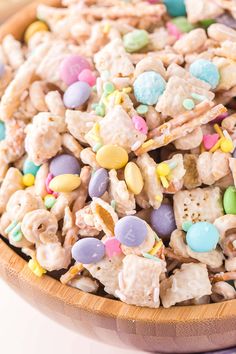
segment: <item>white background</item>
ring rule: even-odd
[[[61,326],[40,313],[35,309],[29,305],[15,293],[0,279],[0,354],[76,354],[80,353],[85,354],[143,354],[143,352],[126,349],[120,349],[96,342],[79,335]]]

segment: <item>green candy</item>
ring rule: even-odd
[[[183,16],[179,17],[177,17],[173,19],[172,18],[172,23],[183,33],[187,33],[194,29],[195,27],[195,26],[188,22],[187,18]]]
[[[56,198],[53,196],[49,196],[51,197],[47,197],[44,202],[44,204],[47,209],[51,209],[54,205],[56,202]]]
[[[208,27],[216,22],[214,19],[208,19],[200,21],[200,25],[204,28],[208,28]]]
[[[24,175],[27,174],[33,174],[31,175],[36,176],[37,173],[40,167],[40,166],[35,165],[33,162],[27,159],[26,159],[24,163],[23,170]]]
[[[149,43],[149,39],[147,31],[143,30],[135,30],[131,32],[130,32],[125,35],[124,34],[123,40],[124,46],[127,52],[131,53],[136,52],[143,48],[144,47]]]
[[[229,186],[226,190],[224,194],[223,200],[223,204],[224,208],[226,214],[231,214],[236,215],[236,188],[233,186]]]

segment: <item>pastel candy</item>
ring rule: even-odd
[[[170,16],[176,17],[178,16],[182,16],[186,15],[186,13],[185,0],[164,0],[164,3],[167,8],[167,10]]]
[[[90,69],[86,69],[82,70],[78,76],[78,80],[84,82],[85,82],[90,86],[92,87],[93,86],[96,84],[96,77]]]
[[[115,237],[111,237],[105,241],[105,252],[109,259],[110,258],[111,258],[118,255],[122,253],[121,247],[119,246],[121,245],[119,241]]]
[[[50,189],[55,192],[70,192],[76,189],[80,186],[81,181],[79,176],[78,175],[70,174],[62,174],[64,175],[59,175],[55,177],[50,181],[49,186]]]
[[[174,24],[181,33],[187,33],[195,28],[195,26],[188,22],[187,18],[183,16],[173,18],[171,22]]]
[[[4,76],[5,70],[5,66],[1,61],[0,63],[0,79]]]
[[[126,166],[124,172],[125,181],[130,191],[136,195],[140,194],[143,188],[144,184],[143,178],[140,170],[138,166],[133,162],[129,162]]]
[[[127,52],[131,53],[139,51],[141,49],[146,46],[149,42],[148,32],[144,30],[135,30],[131,32],[130,32],[125,35],[124,34],[123,40],[124,46]]]
[[[69,86],[65,92],[63,96],[63,100],[66,107],[69,108],[73,109],[78,107],[82,105],[87,101],[90,96],[91,92],[91,87],[85,82],[78,81]]]
[[[236,188],[233,186],[229,186],[226,190],[224,194],[223,200],[223,204],[224,208],[226,214],[231,214],[236,215]]]
[[[220,236],[218,231],[216,227],[212,224],[207,222],[200,222],[193,224],[188,230],[188,231],[186,235],[186,241],[189,247],[195,252],[209,252],[215,249],[219,240]]]
[[[168,22],[166,26],[169,34],[173,36],[177,39],[178,39],[182,36],[182,32],[179,29],[174,23]]]
[[[1,121],[0,122],[0,141],[5,139],[6,132],[5,123]]]
[[[86,58],[83,57],[79,55],[72,55],[67,57],[61,62],[60,69],[60,76],[61,80],[65,82],[68,86],[78,81],[78,75],[85,69],[89,69],[91,68],[89,63]]]
[[[161,75],[153,71],[146,71],[148,72],[144,72],[138,76],[134,83],[134,94],[137,101],[143,104],[149,105],[153,105],[156,104],[159,98],[163,93],[165,89],[166,85],[166,83],[164,79],[163,79]]]
[[[221,24],[225,25],[234,29],[236,29],[236,20],[230,15],[226,13],[225,13],[222,15],[217,18],[216,17],[216,22]]]
[[[135,129],[146,135],[148,131],[148,127],[145,120],[141,117],[137,115],[136,115],[132,117],[132,121],[133,121]]]
[[[210,61],[209,60],[201,59],[196,59],[190,66],[189,70],[192,75],[197,78],[208,83],[211,87],[212,89],[216,88],[220,80],[220,76],[219,71],[216,65]]]
[[[167,204],[161,204],[161,206],[157,209],[152,210],[150,217],[150,220],[151,226],[158,236],[165,239],[169,239],[172,232],[177,228],[174,215],[173,208],[171,205]]]
[[[219,138],[219,135],[217,134],[207,134],[203,136],[203,144],[206,150],[209,150],[215,145]]]
[[[125,216],[118,221],[115,226],[115,236],[119,241],[122,244],[128,247],[137,247],[143,243],[147,235],[147,227],[145,222],[141,219],[135,216]]]
[[[37,32],[45,31],[49,31],[49,29],[46,23],[42,21],[36,21],[32,23],[31,23],[26,30],[24,35],[24,39],[26,43],[28,43],[31,37]]]
[[[40,167],[40,166],[35,165],[33,162],[28,159],[26,159],[23,166],[23,173],[26,174],[33,174],[31,175],[36,176],[37,173]]]
[[[125,149],[119,146],[113,145],[109,145],[109,144],[101,147],[98,151],[96,155],[96,159],[99,165],[104,168],[109,169],[119,169],[123,167],[127,164],[128,160],[128,154]]]
[[[80,169],[81,171],[80,165],[78,161],[74,156],[67,154],[63,154],[55,157],[51,160],[49,168],[50,172],[55,176],[56,176],[64,174],[80,174]]]
[[[72,256],[78,263],[87,264],[96,263],[98,262],[104,257],[105,253],[105,247],[103,243],[99,240],[95,238],[88,237],[86,238],[81,239],[74,244],[72,248]]]
[[[109,179],[107,170],[103,168],[101,168],[96,171],[95,171],[90,180],[88,189],[89,195],[91,198],[96,197],[98,198],[102,196],[106,191],[108,187]]]

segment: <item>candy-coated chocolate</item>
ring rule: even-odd
[[[33,174],[27,173],[29,174],[25,174],[23,177],[23,184],[27,187],[33,186],[35,181],[35,176]]]
[[[209,252],[215,249],[219,240],[220,237],[219,232],[216,227],[212,224],[208,222],[200,222],[193,224],[188,230],[186,236],[186,241],[189,247],[195,252]]]
[[[136,52],[143,48],[144,47],[149,43],[149,39],[148,32],[144,30],[135,30],[131,32],[130,32],[125,35],[124,34],[123,40],[124,46],[127,52],[131,53]]]
[[[164,0],[164,3],[167,8],[167,10],[170,16],[174,17],[181,16],[185,16],[186,14],[185,0]]]
[[[49,29],[46,23],[42,21],[36,21],[32,23],[31,23],[26,30],[24,35],[24,39],[26,43],[28,43],[31,37],[37,32],[45,31],[49,31]]]
[[[91,88],[86,82],[78,81],[69,86],[65,92],[63,96],[63,100],[66,107],[66,108],[70,108],[73,109],[78,107],[82,105],[87,101],[90,96],[91,92]]]
[[[114,237],[110,237],[112,238],[107,239],[104,244],[105,244],[105,252],[108,257],[109,258],[111,259],[113,257],[121,254],[122,252],[120,245],[121,245],[119,241]]]
[[[6,135],[6,131],[5,124],[4,122],[0,121],[0,141],[4,140]]]
[[[153,71],[148,71],[141,74],[140,74],[134,82],[134,94],[137,101],[143,104],[149,105],[153,105],[156,104],[159,98],[163,93],[165,89],[166,85],[166,82],[160,74]]]
[[[36,176],[37,173],[40,167],[40,166],[35,165],[33,162],[28,159],[26,159],[23,166],[23,173],[26,174],[31,174],[35,176]]]
[[[90,65],[86,58],[83,57],[79,55],[70,55],[65,58],[61,63],[60,68],[60,76],[61,80],[65,82],[67,85],[71,85],[77,81],[78,81],[78,75],[85,69],[91,69]]]
[[[137,115],[136,115],[132,117],[133,125],[134,123],[135,129],[136,129],[142,133],[146,135],[148,131],[148,127],[146,121],[141,117]]]
[[[44,199],[44,204],[47,209],[51,209],[56,202],[56,198],[51,194],[47,195],[46,195]]]
[[[171,235],[171,234],[176,228],[175,218],[174,215],[173,208],[171,205],[162,203],[158,210],[156,209],[152,210],[150,217],[151,227],[152,225],[153,230],[157,233],[159,237],[161,237],[165,239],[169,239]]]
[[[104,257],[105,253],[105,247],[103,243],[99,240],[95,238],[89,237],[81,239],[74,244],[72,248],[72,256],[78,263],[87,264],[96,263],[98,262]]]
[[[53,176],[56,176],[64,174],[80,174],[81,168],[78,160],[74,156],[67,154],[63,154],[55,157],[51,160],[49,169]]]
[[[101,147],[98,151],[96,155],[96,159],[99,165],[104,168],[109,169],[119,169],[123,167],[127,164],[128,160],[128,154],[125,149],[119,146],[113,145],[109,145],[109,144]]]
[[[89,185],[88,191],[91,198],[96,197],[101,197],[106,191],[108,186],[109,180],[107,169],[101,168],[96,171],[95,171],[90,180]]]
[[[96,77],[90,69],[85,69],[83,70],[82,70],[78,76],[78,80],[84,82],[86,82],[89,86],[93,87],[96,83]]]
[[[167,29],[169,34],[173,36],[178,40],[182,35],[182,33],[179,29],[174,23],[170,22],[169,21],[166,25]]]
[[[128,247],[137,247],[143,243],[146,237],[148,232],[146,224],[143,220],[135,216],[125,216],[118,221],[115,226],[115,236],[119,241],[122,244]]]
[[[55,177],[50,181],[49,186],[50,189],[55,192],[70,192],[76,189],[80,186],[81,181],[79,176],[78,175],[70,174],[62,174],[64,175],[59,175]]]
[[[226,214],[231,214],[236,215],[236,188],[233,186],[229,186],[226,190],[224,194],[223,200],[223,204],[224,208]]]
[[[192,75],[197,78],[208,83],[210,85],[212,89],[216,88],[220,80],[220,76],[219,71],[216,65],[210,61],[209,60],[201,59],[196,59],[190,66],[189,70]]]
[[[140,170],[138,166],[133,162],[129,162],[126,166],[124,172],[125,181],[130,191],[136,195],[138,195],[142,191],[144,184],[143,178]]]

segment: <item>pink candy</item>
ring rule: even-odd
[[[60,69],[60,76],[61,80],[65,82],[68,86],[78,81],[78,75],[85,69],[90,69],[90,65],[88,61],[84,58],[78,55],[72,55],[67,57],[61,62]]]
[[[90,86],[92,87],[93,86],[96,84],[96,77],[90,69],[85,69],[81,71],[78,76],[78,80],[84,82],[85,82]]]
[[[108,258],[111,258],[122,253],[122,251],[120,247],[120,243],[116,238],[112,237],[105,241],[105,251]]]
[[[52,194],[53,195],[57,198],[58,197],[58,193],[57,193],[53,191],[49,188],[49,184],[54,177],[52,173],[49,173],[46,179],[45,183],[46,189],[48,194]]]
[[[175,37],[177,38],[175,39],[179,39],[182,35],[181,31],[172,23],[170,22],[168,22],[166,26],[167,26],[167,29],[169,34],[174,36]]]
[[[219,135],[217,134],[214,134],[210,135],[204,135],[203,138],[203,144],[206,150],[210,150],[217,142],[219,138]]]
[[[137,115],[135,116],[133,116],[132,119],[134,125],[137,130],[144,134],[147,134],[148,130],[148,127],[145,120],[141,117]]]
[[[211,124],[219,123],[223,122],[221,121],[223,120],[230,115],[228,114],[230,113],[226,112],[222,114],[217,117],[212,121],[211,120]]]

